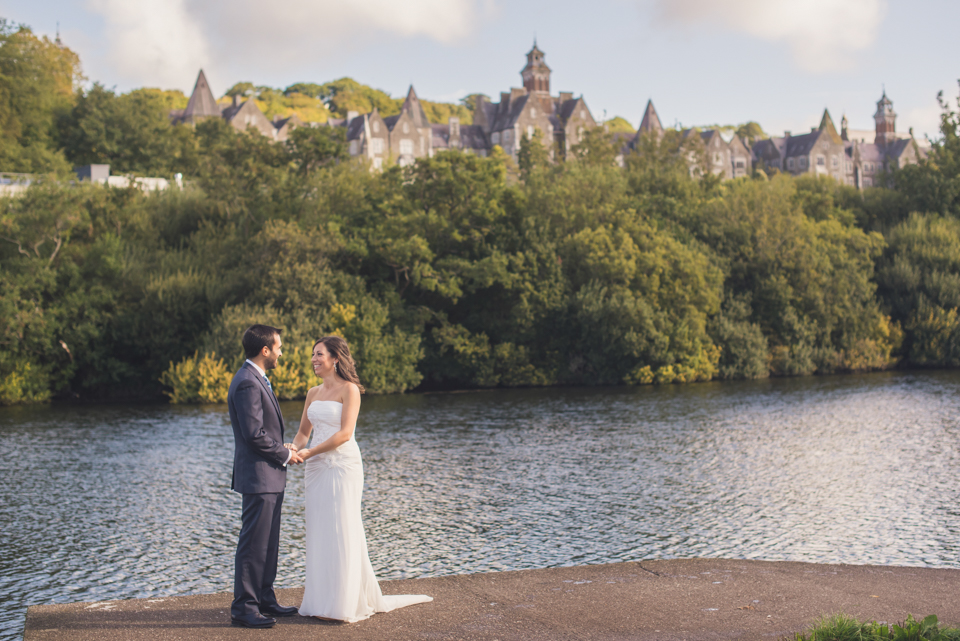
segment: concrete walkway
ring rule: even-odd
[[[800,563],[691,559],[533,570],[386,582],[381,584],[386,594],[423,593],[435,596],[434,602],[380,614],[354,625],[337,624],[301,617],[284,618],[271,630],[249,630],[229,627],[230,594],[223,594],[29,607],[26,620],[24,641],[178,639],[197,641],[228,639],[353,640],[473,639],[508,641],[601,639],[606,640],[646,639],[657,640],[779,639],[803,630],[820,615],[841,612],[866,620],[898,622],[911,613],[919,617],[937,613],[942,623],[960,624],[960,570],[804,564]],[[298,606],[303,590],[280,590],[281,603]]]

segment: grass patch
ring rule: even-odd
[[[960,628],[940,628],[935,614],[918,621],[910,614],[905,621],[891,625],[875,622],[861,622],[854,618],[840,614],[829,617],[824,617],[817,621],[806,634],[797,634],[791,641],[960,641]]]

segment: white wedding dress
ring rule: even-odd
[[[304,596],[299,611],[302,616],[317,616],[349,622],[361,621],[378,612],[384,612],[414,604],[432,601],[432,597],[421,595],[383,596],[369,558],[361,514],[361,499],[364,479],[361,453],[354,437],[336,449],[306,460],[305,480],[306,526],[306,580]],[[313,401],[306,412],[313,428],[310,448],[318,445],[340,430],[342,404],[335,401]]]

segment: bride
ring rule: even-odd
[[[302,603],[299,609],[301,615],[350,622],[366,619],[373,614],[432,600],[428,595],[383,596],[369,558],[361,516],[361,497],[364,479],[361,455],[354,434],[363,388],[359,381],[347,342],[338,336],[328,336],[317,341],[313,349],[312,362],[315,373],[323,379],[323,384],[308,391],[298,434],[290,445],[306,463],[305,478],[306,530],[306,584]],[[312,430],[313,438],[306,446]]]

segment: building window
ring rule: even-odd
[[[413,155],[414,152],[413,141],[409,139],[402,139],[399,144],[399,151],[400,155]]]
[[[376,120],[373,124],[372,128],[374,133],[379,133],[380,129],[380,123]]]
[[[845,163],[845,167],[847,171],[853,170],[852,169],[852,164],[850,161],[846,161]]]
[[[530,112],[530,116],[531,118],[535,118],[536,116],[536,110],[535,108],[531,108]]]
[[[839,161],[838,157],[835,155],[833,156],[832,157],[832,166],[835,168],[839,167]]]
[[[795,162],[793,157],[787,159],[787,165],[788,169],[793,170],[795,167]]]
[[[807,157],[800,157],[799,160],[799,165],[801,169],[805,169],[807,166],[807,161],[808,161]]]
[[[503,142],[508,144],[511,140],[511,130],[506,130],[504,131],[503,132]]]
[[[737,159],[735,165],[737,169],[744,169],[745,167],[745,161],[741,159]]]
[[[375,154],[379,154],[383,153],[383,146],[384,140],[381,138],[373,138],[370,140],[371,144],[371,151]]]
[[[349,146],[349,151],[350,155],[357,155],[359,152],[359,140],[351,140]]]
[[[500,142],[500,136],[499,132],[493,132],[491,136],[491,142],[495,145],[499,144]]]
[[[380,158],[374,158],[373,161],[373,167],[378,170],[382,168],[382,159]]]
[[[404,134],[409,133],[409,125],[408,123],[404,123],[402,129],[402,130]]]
[[[528,125],[527,128],[527,134],[528,138],[532,139],[534,137],[535,129],[532,125]]]
[[[866,177],[864,178],[863,179],[863,185],[867,187],[872,186],[873,183],[872,178]]]
[[[715,164],[722,164],[723,158],[722,154],[720,153],[715,153],[714,156],[714,160]]]
[[[817,155],[817,165],[820,166],[825,166],[825,157],[821,155]]]
[[[773,159],[769,162],[771,167],[779,168],[780,166],[780,160],[778,159]]]

